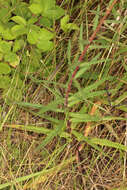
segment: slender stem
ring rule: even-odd
[[[117,0],[114,0],[107,10],[106,10],[105,14],[101,20],[100,21],[96,29],[93,33],[89,39],[89,44],[85,46],[84,50],[83,51],[78,60],[80,62],[82,62],[83,59],[85,54],[86,54],[87,51],[90,45],[96,36],[97,32],[99,31],[105,20],[110,13],[114,5],[116,4]],[[68,102],[69,92],[70,92],[73,80],[75,77],[75,76],[79,69],[79,64],[75,69],[72,75],[68,85],[65,97],[65,106],[68,107]]]

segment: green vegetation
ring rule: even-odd
[[[127,31],[127,4],[125,0],[116,1],[105,19],[99,29],[95,34],[94,40],[90,38],[100,23],[100,19],[105,15],[107,8],[112,4],[113,0],[99,1],[97,0],[93,1],[81,0],[77,1],[71,0],[0,0],[0,96],[0,159],[1,163],[0,176],[0,189],[8,190],[26,190],[24,189],[38,190],[43,189],[48,190],[65,189],[69,190],[88,189],[127,189],[126,163],[127,141],[127,106],[126,102],[127,94],[126,90],[127,78],[127,39],[126,35]],[[87,51],[81,62],[79,58],[87,45]],[[77,66],[79,67],[75,73]]]

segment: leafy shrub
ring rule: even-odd
[[[3,89],[3,95],[5,96],[6,92],[10,85],[11,79],[14,75],[15,69],[20,63],[20,73],[23,73],[18,77],[21,84],[21,79],[24,72],[25,65],[29,59],[27,59],[32,53],[34,48],[35,53],[33,57],[33,61],[30,67],[30,71],[36,71],[39,67],[39,62],[42,53],[45,53],[53,49],[54,46],[53,39],[56,35],[53,29],[53,22],[58,19],[59,19],[64,15],[64,11],[61,7],[57,6],[55,0],[32,0],[28,2],[30,3],[23,2],[19,0],[1,0],[0,5],[2,8],[0,12],[0,79],[1,77],[0,84],[0,88]],[[24,55],[20,57],[22,48],[25,47],[26,51],[24,51]],[[22,85],[17,85],[15,91],[18,92]],[[33,48],[26,49],[28,46]]]

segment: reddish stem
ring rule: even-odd
[[[83,58],[87,51],[91,43],[94,39],[95,38],[97,33],[100,29],[105,20],[110,13],[114,5],[116,4],[117,0],[114,0],[113,2],[109,7],[105,13],[105,14],[101,20],[100,21],[96,29],[93,33],[89,39],[89,44],[85,46],[84,50],[80,56],[78,60],[80,62],[82,62]],[[66,93],[65,98],[65,104],[66,108],[68,106],[68,102],[69,92],[70,92],[73,80],[75,77],[75,76],[79,69],[79,66],[77,66],[74,71],[69,82]]]

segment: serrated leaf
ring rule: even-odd
[[[6,63],[4,63],[0,62],[0,74],[9,74],[11,71],[10,66]]]
[[[12,20],[18,24],[20,25],[24,25],[24,27],[27,23],[25,19],[23,17],[19,16],[14,16],[10,19]]]
[[[11,30],[12,34],[16,36],[17,37],[22,35],[27,34],[27,28],[25,26],[21,25],[16,25],[12,27]]]
[[[33,14],[40,14],[42,11],[42,6],[41,8],[40,4],[34,3],[30,5],[29,8]]]
[[[44,52],[49,51],[53,49],[53,42],[46,40],[42,40],[37,43],[37,47]]]

